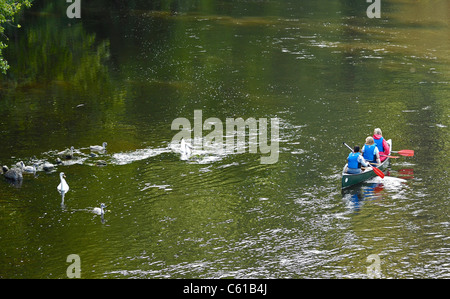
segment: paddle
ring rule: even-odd
[[[398,151],[390,151],[393,153],[398,153],[399,155],[406,156],[414,156],[414,150],[402,150]]]
[[[383,179],[385,175],[384,174],[383,172],[374,166],[373,165],[371,166],[376,175],[382,178]],[[344,145],[352,151],[354,150],[344,142],[343,143]]]
[[[401,158],[398,156],[392,156],[388,155],[380,154],[380,156],[384,156],[390,158]]]

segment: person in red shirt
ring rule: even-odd
[[[375,130],[374,128],[374,133],[373,138],[377,147],[378,148],[381,162],[382,162],[387,158],[386,156],[390,154],[390,149],[389,145],[385,139],[383,138],[381,129],[380,128],[376,128]]]

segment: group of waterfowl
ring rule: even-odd
[[[43,170],[47,172],[53,172],[57,166],[64,164],[63,160],[69,160],[77,158],[77,155],[84,157],[88,157],[88,156],[72,146],[71,147],[63,151],[56,153],[56,165],[53,164],[47,161],[36,163],[27,166],[23,161],[18,162],[10,169],[6,166],[1,167],[5,178],[14,183],[19,184],[22,182],[24,173],[34,174],[38,171]],[[180,141],[180,148],[181,160],[188,160],[192,154],[192,146],[183,139]],[[64,203],[64,196],[70,189],[66,180],[64,172],[60,172],[60,182],[57,188],[62,197],[62,206]],[[107,143],[105,142],[101,145],[89,146],[90,151],[89,156],[91,157],[95,157],[106,152]],[[103,216],[106,207],[102,202],[100,208],[94,208],[92,212]],[[107,164],[102,160],[97,160],[96,165],[101,166]]]
[[[61,152],[58,152],[58,156],[64,159],[71,159],[75,157],[76,151],[74,147],[72,145],[70,148],[65,150]],[[93,157],[97,156],[98,155],[92,152],[98,152],[102,153],[106,152],[106,150],[107,142],[103,142],[102,146],[98,145],[90,146],[89,148],[91,151],[90,155]],[[62,160],[58,158],[57,162]]]
[[[71,147],[63,151],[56,153],[57,156],[55,160],[56,165],[46,161],[40,163],[36,163],[28,166],[22,161],[17,162],[10,170],[5,164],[2,168],[3,173],[4,177],[12,181],[21,181],[23,178],[23,173],[27,173],[34,174],[38,171],[41,170],[48,172],[53,171],[57,165],[65,164],[62,159],[67,160],[73,159],[77,153],[81,154],[80,150],[76,150],[72,145]],[[89,146],[90,152],[89,156],[93,157],[99,156],[93,152],[105,153],[107,144],[105,141],[101,146],[99,145]],[[97,165],[105,165],[106,163],[101,160],[97,161]]]
[[[41,169],[47,172],[54,170],[56,166],[48,161],[44,161],[42,165],[36,164],[27,166],[23,161],[19,161],[10,169],[5,165],[2,167],[3,175],[6,179],[15,183],[21,183],[24,173],[34,174]],[[62,159],[70,160],[74,158],[76,152],[73,146],[71,148],[64,150],[66,151],[58,152],[57,155],[56,162],[58,165],[63,163]],[[57,188],[62,197],[62,201],[64,202],[64,196],[69,190],[69,186],[65,179],[65,175],[64,172],[60,172],[60,182]],[[89,148],[91,151],[90,156],[94,157],[98,155],[93,152],[105,153],[107,144],[105,141],[101,146],[99,145],[90,146]],[[103,215],[105,211],[104,209],[106,206],[102,203],[100,208],[94,208],[93,213],[104,216]],[[100,161],[100,165],[102,165],[102,161]]]

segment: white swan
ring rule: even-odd
[[[192,153],[192,146],[186,142],[185,142],[184,138],[182,138],[180,143],[181,159],[184,160],[188,160]]]
[[[61,182],[60,183],[57,187],[57,190],[63,195],[69,191],[69,186],[64,178],[65,176],[65,175],[62,171],[60,174],[60,178]]]
[[[21,161],[16,164],[16,165],[21,168],[23,172],[31,173],[35,173],[36,171],[36,167],[34,166],[25,166],[24,162],[22,161]]]
[[[97,214],[98,215],[104,215],[105,211],[104,212],[104,208],[106,208],[105,204],[103,203],[101,203],[101,207],[100,208],[96,207],[93,209],[93,213]]]
[[[106,150],[107,142],[103,142],[102,146],[97,145],[91,146],[90,145],[90,150],[93,151],[100,151],[98,152],[104,151]]]

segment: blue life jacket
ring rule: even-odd
[[[367,143],[364,147],[364,151],[363,155],[364,159],[369,160],[367,161],[373,162],[374,160],[374,154],[376,146],[375,144],[371,145],[367,145]]]
[[[356,169],[361,167],[360,163],[358,163],[358,158],[360,155],[360,153],[353,153],[353,152],[349,154],[348,159],[348,168],[352,168]]]
[[[383,143],[384,138],[382,136],[380,139],[376,139],[374,138],[375,143],[377,147],[380,152],[384,152]]]

